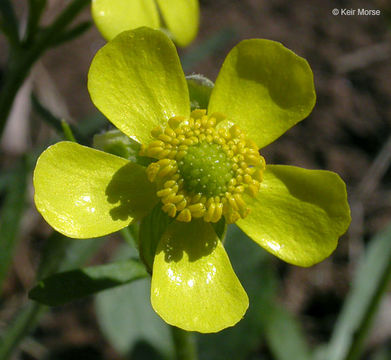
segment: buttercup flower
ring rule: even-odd
[[[123,31],[137,28],[141,26],[147,26],[154,29],[161,29],[168,33],[178,45],[183,47],[189,45],[194,39],[198,31],[199,21],[199,7],[198,0],[92,0],[92,6],[91,10],[94,21],[101,34],[109,41]]]
[[[156,312],[168,323],[190,331],[215,332],[235,324],[243,317],[248,306],[248,298],[232,268],[222,243],[212,225],[223,218],[228,223],[234,222],[259,245],[286,262],[301,266],[311,266],[329,256],[350,223],[350,215],[345,185],[338,175],[328,171],[303,169],[291,166],[267,165],[257,150],[269,144],[310,113],[315,103],[315,94],[311,69],[306,61],[276,42],[257,39],[241,41],[228,55],[220,71],[210,98],[208,109],[191,111],[187,84],[174,45],[162,32],[145,28],[122,33],[98,51],[91,65],[88,80],[88,88],[94,104],[123,133],[142,144],[141,154],[154,160],[145,167],[116,156],[70,142],[60,142],[50,147],[40,156],[34,173],[35,201],[38,209],[49,224],[64,235],[77,238],[97,237],[114,232],[145,216],[157,205],[172,219],[157,245],[152,268],[151,303]]]

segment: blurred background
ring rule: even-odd
[[[242,39],[263,38],[279,41],[299,55],[307,59],[313,71],[317,95],[317,103],[311,115],[261,152],[267,163],[294,165],[312,169],[324,169],[337,172],[347,184],[352,216],[350,228],[331,257],[311,268],[305,269],[289,265],[267,254],[233,226],[228,235],[227,245],[234,268],[250,297],[250,309],[239,325],[215,335],[197,336],[200,359],[301,359],[283,350],[292,348],[289,340],[299,347],[318,348],[317,356],[322,357],[321,345],[333,340],[339,342],[334,332],[348,295],[352,289],[362,257],[374,237],[391,223],[391,1],[348,0],[332,1],[200,0],[201,22],[198,36],[192,45],[179,51],[186,74],[200,73],[214,81],[228,51]],[[32,333],[24,339],[12,359],[161,359],[160,353],[169,353],[172,346],[164,323],[152,313],[148,301],[148,285],[145,280],[49,310],[40,309],[43,314]],[[88,68],[95,52],[106,43],[93,26],[79,38],[50,50],[39,60],[18,95],[1,144],[0,171],[4,174],[11,169],[22,154],[42,149],[56,134],[42,118],[41,105],[57,117],[85,127],[98,123],[97,132],[110,127],[90,102],[86,84]],[[18,241],[0,300],[0,335],[28,303],[27,293],[36,283],[36,273],[50,229],[35,209],[32,201],[33,191],[30,177],[23,215],[17,237]],[[361,359],[391,359],[391,294],[388,285],[365,341]],[[87,264],[103,264],[123,253],[123,241],[115,234],[104,241],[97,241],[97,250]],[[332,9],[381,9],[378,16],[354,16],[332,15]],[[65,5],[67,1],[51,0],[42,20],[49,22]],[[5,39],[0,34],[0,87],[7,51]],[[19,16],[23,18],[27,11],[24,1],[14,1]],[[87,7],[78,20],[88,20],[91,16]],[[278,303],[278,312],[269,311],[270,303]],[[6,200],[0,187],[0,205]],[[31,92],[38,99],[35,104],[31,100]]]

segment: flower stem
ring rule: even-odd
[[[11,44],[7,71],[3,86],[0,95],[0,139],[1,139],[10,110],[11,110],[14,99],[19,89],[28,75],[32,66],[39,57],[50,47],[56,45],[56,40],[62,36],[64,30],[80,12],[84,7],[90,3],[90,0],[73,0],[68,6],[57,18],[51,25],[37,34],[35,40],[32,44]]]
[[[194,334],[190,332],[180,329],[174,326],[171,326],[171,332],[174,343],[176,355],[175,360],[198,360],[196,349]]]
[[[40,317],[48,308],[35,302],[30,302],[23,310],[21,310],[14,321],[7,330],[7,331],[4,335],[0,340],[0,358],[5,360],[9,358],[15,348],[20,342],[36,325]]]

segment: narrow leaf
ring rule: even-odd
[[[262,311],[267,312],[267,316],[268,320],[265,325],[265,330],[266,340],[271,351],[273,353],[276,360],[289,360],[294,359],[307,360],[311,359],[310,351],[304,335],[296,319],[285,309],[281,306],[280,306],[271,303],[269,309],[263,309]]]
[[[374,237],[371,241],[366,252],[360,262],[360,264],[350,292],[348,295],[338,320],[329,345],[329,351],[326,358],[336,360],[348,360],[358,359],[361,352],[366,335],[370,328],[373,317],[376,312],[380,301],[386,290],[391,277],[391,227],[388,228]]]
[[[10,0],[0,0],[0,22],[1,28],[4,33],[14,45],[19,43],[18,26],[18,21],[12,4]]]
[[[52,47],[61,45],[66,42],[70,41],[80,36],[85,32],[90,29],[92,25],[92,21],[85,21],[75,26],[71,29],[67,30],[62,33],[55,39],[51,45]]]
[[[17,167],[9,180],[9,183],[6,188],[7,192],[0,216],[0,287],[3,282],[7,274],[9,265],[12,259],[14,249],[16,245],[17,241],[20,221],[24,210],[27,181],[29,170],[27,160],[23,160]]]
[[[93,255],[101,244],[104,239],[86,239],[82,241],[68,238],[54,231],[49,237],[46,242],[38,271],[37,278],[40,279],[53,273],[58,270],[67,270],[81,265]],[[2,332],[0,342],[0,359],[8,359],[13,350],[26,335],[33,330],[38,322],[41,315],[47,311],[47,307],[39,303],[29,301],[25,307],[18,311],[15,318],[6,329]]]
[[[125,284],[140,278],[146,277],[147,274],[142,264],[134,260],[126,261],[78,269],[52,275],[38,283],[29,293],[30,298],[44,304],[52,306],[60,305],[104,290],[110,288]]]

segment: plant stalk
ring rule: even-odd
[[[171,326],[171,332],[175,348],[175,360],[198,360],[196,349],[194,334],[190,332],[180,329],[174,326]]]
[[[71,23],[77,14],[86,6],[90,3],[90,0],[74,0],[57,18],[50,26],[36,35],[35,40],[32,44],[26,47],[20,46],[11,46],[7,72],[0,95],[0,139],[1,139],[6,123],[9,114],[16,95],[19,89],[28,75],[34,63],[43,53],[47,49],[55,44],[57,38],[61,37],[64,29]]]
[[[5,334],[0,340],[0,359],[7,360],[11,355],[16,346],[17,346],[24,337],[27,334],[34,329],[41,315],[46,311],[47,307],[39,304],[35,302],[30,301],[28,305],[18,314],[15,320],[12,324],[7,330]]]

